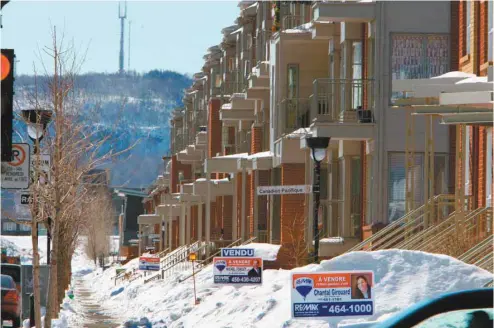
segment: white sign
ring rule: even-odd
[[[38,168],[39,172],[39,176],[38,176],[40,183],[44,184],[45,183],[49,181],[51,176],[51,156],[48,154],[31,154],[31,179],[35,179],[35,171],[34,173],[35,168]],[[37,164],[38,160],[40,162]]]
[[[316,318],[370,316],[374,315],[374,275],[372,271],[335,271],[331,272],[294,272],[291,276],[291,310],[293,318]]]
[[[312,188],[312,186],[308,185],[289,185],[285,186],[259,186],[257,189],[257,194],[260,195],[272,195],[293,194],[306,194],[311,192]]]
[[[25,143],[18,143],[12,145],[13,161],[5,163],[3,161],[1,164],[2,169],[1,174],[2,189],[26,189],[29,187],[30,179],[30,148],[29,144]]]

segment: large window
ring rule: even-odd
[[[472,29],[472,23],[471,16],[472,4],[473,4],[470,0],[466,0],[465,3],[466,8],[465,13],[466,11],[465,24],[465,32],[464,30],[465,36],[465,49],[466,53],[464,55],[470,54],[471,33]]]
[[[408,179],[410,186],[413,187],[413,206],[416,208],[424,204],[424,153],[415,153],[415,158],[414,163],[409,172],[409,176],[406,178],[406,157],[404,152],[392,152],[388,154],[388,222],[394,221],[404,216],[406,212],[406,179]],[[434,195],[443,194],[447,192],[448,184],[448,180],[449,164],[448,155],[444,154],[436,154],[434,161],[434,174],[435,178],[434,183]]]
[[[447,35],[432,34],[428,35],[424,34],[394,34],[392,37],[392,80],[411,79],[426,79],[446,73],[449,69],[449,39]]]

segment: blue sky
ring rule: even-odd
[[[118,16],[118,1],[77,1],[73,0],[59,1],[34,1],[12,0],[2,10],[1,48],[15,48],[18,62],[16,68],[16,74],[33,74],[33,62],[40,68],[39,49],[51,44],[51,26],[56,26],[59,34],[64,32],[66,40],[73,40],[76,48],[82,53],[88,50],[81,72],[114,72],[118,70],[120,23]],[[130,68],[139,72],[148,71],[152,69],[169,69],[184,73],[194,73],[200,71],[207,48],[220,42],[222,28],[233,24],[239,12],[236,1],[128,1],[127,6],[127,22],[125,28],[125,68],[127,68],[128,32],[128,21],[131,20],[131,57]]]

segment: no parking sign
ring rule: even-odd
[[[1,179],[2,185],[2,189],[26,189],[29,187],[30,177],[30,148],[29,144],[25,143],[17,143],[12,145],[12,151],[13,157],[12,162],[2,163]]]

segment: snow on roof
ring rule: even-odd
[[[261,152],[253,154],[247,156],[248,159],[261,158],[268,158],[273,156],[273,153],[270,151],[264,151],[266,152]]]
[[[230,110],[232,108],[232,104],[230,103],[225,103],[227,104],[223,104],[221,108],[223,110]]]
[[[447,73],[437,76],[430,78],[432,79],[451,78],[465,77],[464,78],[474,77],[476,76],[475,74],[467,73],[459,71],[452,71]]]
[[[344,254],[331,260],[292,270],[264,270],[263,275],[263,284],[259,286],[221,286],[213,283],[213,267],[209,266],[196,275],[196,285],[197,295],[201,300],[199,305],[193,306],[193,285],[190,280],[180,283],[178,278],[188,276],[191,272],[190,262],[183,269],[172,272],[162,280],[151,281],[145,285],[141,279],[114,286],[115,270],[99,270],[83,277],[88,286],[92,287],[94,300],[123,320],[138,320],[145,317],[154,326],[206,327],[205,323],[212,324],[217,327],[236,327],[240,324],[244,326],[267,327],[328,327],[328,322],[335,327],[339,324],[347,325],[381,320],[423,300],[432,298],[444,293],[481,287],[492,280],[492,274],[475,266],[466,264],[449,256],[414,251],[398,250],[386,250],[370,252],[355,252]],[[355,270],[373,270],[375,274],[374,284],[371,288],[375,299],[374,315],[368,317],[350,319],[334,318],[322,320],[292,320],[290,310],[290,272],[354,271]],[[275,251],[276,245],[251,244],[243,247],[256,249],[256,254],[268,257],[269,247]],[[80,253],[72,262],[77,262],[86,256],[82,244]],[[136,268],[139,260],[135,258],[123,267]],[[74,315],[66,312],[62,310],[62,315]],[[76,299],[68,301],[76,303],[80,300]],[[120,291],[111,295],[116,289]]]
[[[289,139],[297,139],[310,133],[310,129],[308,128],[299,128],[291,133],[284,136],[285,137]]]
[[[213,159],[231,158],[248,158],[246,157],[250,154],[246,153],[237,153],[239,154],[235,154],[225,155],[213,157]]]
[[[478,83],[488,83],[492,84],[494,82],[489,82],[487,76],[473,76],[457,82],[454,84],[459,84]]]
[[[291,29],[287,29],[283,32],[286,33],[292,34],[299,33],[305,33],[312,32],[312,28],[313,26],[312,22],[307,22],[309,23],[306,23]]]
[[[341,237],[331,237],[329,238],[324,238],[320,240],[320,243],[325,244],[342,244],[344,243],[344,239]]]

